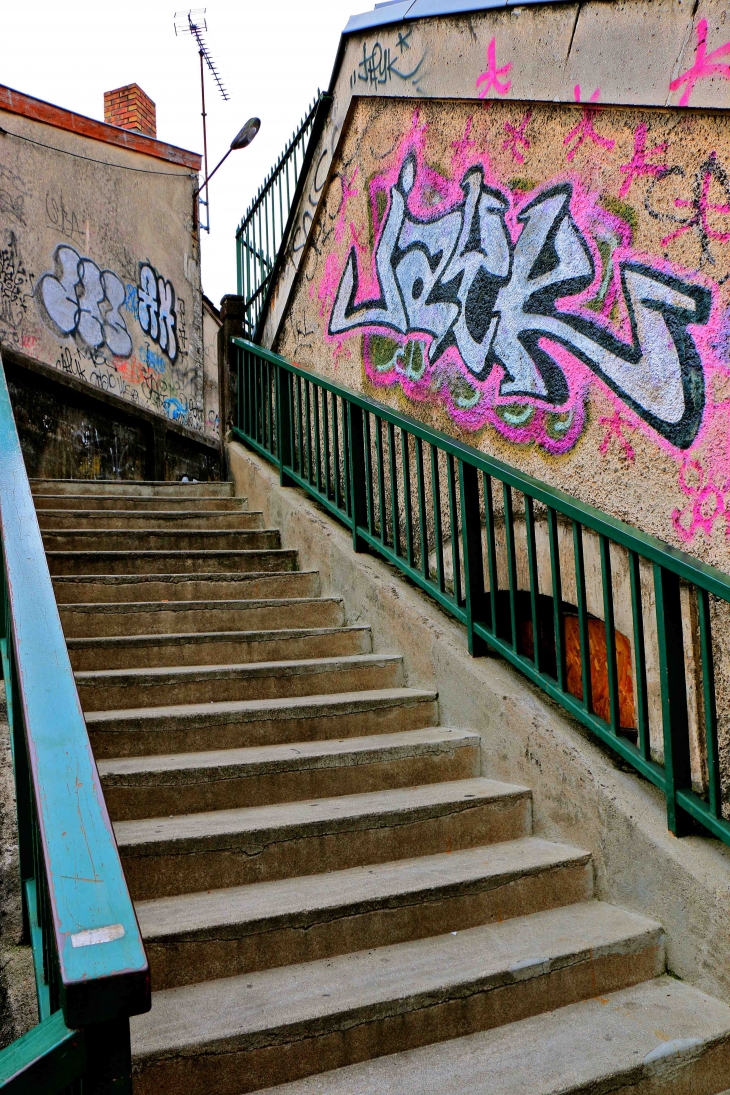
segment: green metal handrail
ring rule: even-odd
[[[83,1095],[104,1091],[132,1092],[129,1017],[150,1008],[150,986],[147,960],[106,807],[75,684],[2,366],[0,362],[0,645],[17,799],[19,857],[25,941],[32,944],[40,1025],[0,1053],[0,1085],[10,1092],[60,1092],[75,1083]]]
[[[301,486],[352,532],[355,551],[372,550],[391,562],[466,627],[469,651],[474,655],[494,651],[503,656],[665,795],[669,830],[680,836],[699,828],[730,844],[730,822],[724,817],[717,723],[730,724],[730,697],[715,687],[717,636],[730,620],[730,576],[410,417],[289,362],[260,346],[234,338],[237,356],[237,392],[233,434],[279,468],[281,484]],[[630,602],[630,657],[623,654],[629,641],[616,627],[615,581],[622,568]],[[586,577],[586,535],[590,538],[600,579],[600,613],[588,611],[590,586]],[[572,554],[575,604],[564,601],[567,556]],[[650,678],[648,647],[655,649],[656,678]],[[631,684],[630,702],[622,710],[622,685]],[[605,683],[606,697],[592,696],[598,684]],[[696,672],[688,680],[688,657]]]
[[[288,232],[291,213],[297,202],[302,174],[308,162],[307,151],[321,105],[326,97],[319,91],[309,109],[261,186],[246,212],[236,232],[238,294],[244,298],[246,314],[245,322],[248,333],[253,336],[263,313],[267,292],[277,260]]]

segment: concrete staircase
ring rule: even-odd
[[[153,1011],[131,1020],[136,1095],[238,1095],[263,1088],[289,1095],[526,1095],[566,1092],[714,1095],[730,1085],[730,1007],[666,976],[663,937],[659,924],[594,899],[591,855],[533,836],[531,791],[481,777],[480,738],[467,730],[439,727],[436,694],[407,687],[401,657],[374,653],[368,627],[347,625],[341,599],[321,596],[317,573],[297,570],[297,557],[226,485],[35,481],[32,486],[78,689],[152,969]]]

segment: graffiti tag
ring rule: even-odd
[[[141,263],[138,292],[138,313],[140,326],[168,357],[172,363],[178,356],[176,300],[175,291],[171,282],[158,275],[154,268],[147,263]]]
[[[74,248],[66,244],[60,244],[54,252],[54,271],[44,274],[36,284],[35,295],[44,323],[59,337],[73,337],[93,351],[100,351],[105,345],[116,357],[128,357],[132,349],[132,340],[119,310],[124,305],[126,297],[124,283],[113,271],[100,269],[91,259],[81,257]]]

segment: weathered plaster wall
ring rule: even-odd
[[[198,239],[192,223],[193,193],[197,177],[190,168],[101,142],[0,109],[0,174],[0,341],[96,388],[113,394],[199,432],[204,432],[202,312]]]
[[[497,101],[426,101],[367,99],[356,101],[348,118],[276,344],[283,356],[358,388],[663,539],[730,568],[730,182],[724,165],[730,160],[730,120],[721,113]]]
[[[208,299],[203,298],[203,348],[204,370],[204,408],[205,432],[207,436],[217,441],[220,437],[219,363],[218,352],[218,337],[221,326],[220,313]]]

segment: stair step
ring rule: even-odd
[[[161,510],[178,511],[181,505],[185,505],[184,499],[163,496],[143,497],[125,495],[99,494],[67,495],[34,491],[34,502],[38,510],[77,510],[81,507],[88,510],[105,511],[122,511],[157,512]],[[195,510],[220,512],[220,513],[245,511],[247,502],[246,498],[234,497],[201,496],[196,494],[194,500]]]
[[[177,500],[178,504],[180,499],[197,499],[198,496],[220,498],[233,497],[235,488],[232,481],[183,482],[179,481],[127,480],[112,481],[39,478],[31,478],[30,483],[34,495],[59,495],[74,497],[84,497],[88,495],[137,498],[150,498],[163,497]]]
[[[289,597],[281,598],[239,600],[88,603],[59,606],[62,623],[66,638],[166,635],[170,634],[264,630],[309,627],[341,627],[344,623],[344,605],[339,598]]]
[[[85,712],[171,704],[187,704],[254,699],[269,699],[337,692],[347,692],[398,687],[404,682],[401,655],[360,654],[347,656],[245,664],[191,666],[80,672],[75,674],[80,701]]]
[[[47,558],[51,575],[127,575],[179,573],[192,574],[281,571],[297,569],[297,551],[285,549],[259,550],[210,549],[206,550],[165,550],[157,551],[93,551],[47,551]]]
[[[83,575],[53,576],[54,591],[59,605],[94,602],[109,603],[150,601],[165,602],[209,600],[235,600],[254,598],[316,597],[320,590],[319,572],[284,570],[277,572],[228,573]]]
[[[372,1060],[267,1090],[264,1095],[453,1095],[597,1095],[609,1092],[616,1095],[715,1095],[730,1077],[730,1006],[676,980],[662,977],[487,1031]]]
[[[241,529],[237,530],[192,528],[183,530],[138,528],[128,529],[107,528],[102,526],[94,528],[62,530],[47,530],[42,533],[45,548],[54,558],[63,552],[125,553],[130,552],[192,552],[229,550],[235,552],[280,549],[280,534],[278,529]]]
[[[89,712],[85,717],[96,759],[233,748],[390,733],[432,726],[438,721],[437,693],[410,688],[394,688],[266,700],[252,700]]]
[[[586,902],[467,930],[287,967],[260,971],[154,993],[151,1014],[131,1019],[135,1095],[183,1091],[188,1095],[234,1095],[380,1055],[484,1030],[654,978],[665,969],[661,927],[652,921],[600,902]]]
[[[139,902],[136,907],[155,990],[316,959],[453,931],[590,899],[594,891],[590,853],[530,837],[477,848],[252,885]]]
[[[480,736],[469,731],[426,728],[393,734],[199,752],[100,760],[98,765],[106,803],[113,820],[145,818],[328,797],[474,777],[480,774]]]
[[[348,867],[476,846],[530,835],[532,798],[528,789],[480,778],[330,798],[166,817],[116,822],[114,829],[132,898],[143,899],[251,883]]]
[[[100,512],[94,509],[49,509],[37,509],[40,528],[44,531],[59,530],[80,530],[93,529],[102,526],[106,529],[176,530],[197,529],[236,530],[263,528],[263,516],[261,512],[239,510],[227,512],[173,509],[169,510],[112,510]]]
[[[371,629],[363,624],[350,627],[317,628],[305,627],[273,630],[205,632],[158,635],[120,636],[67,639],[72,668],[79,671],[186,666],[221,665],[227,662],[275,662],[299,659],[309,659],[370,653],[372,649]]]

